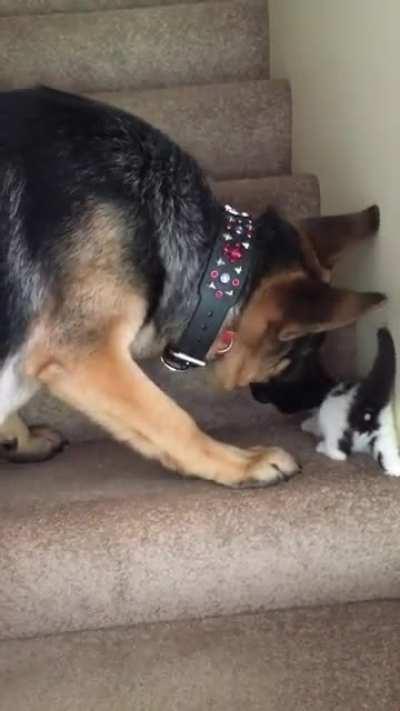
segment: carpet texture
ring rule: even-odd
[[[0,637],[12,637],[156,621],[376,598],[397,598],[400,593],[400,480],[385,477],[366,458],[355,457],[343,466],[314,453],[311,438],[300,432],[294,420],[285,421],[260,404],[258,422],[220,432],[221,439],[245,445],[280,444],[296,455],[303,465],[303,473],[289,483],[264,490],[234,491],[197,480],[184,480],[166,472],[156,463],[145,461],[122,446],[107,441],[72,446],[53,462],[32,466],[3,465],[0,486]],[[248,410],[243,409],[243,420],[249,423]]]
[[[147,625],[128,629],[67,635],[35,640],[13,641],[0,644],[0,665],[1,711],[328,711],[398,711],[400,700],[400,603],[382,602],[324,608],[288,610],[253,616],[244,616],[169,624]]]
[[[240,209],[249,211],[254,215],[259,215],[265,210],[267,206],[272,205],[284,215],[290,219],[297,219],[313,215],[318,215],[320,211],[320,199],[318,179],[312,175],[294,175],[264,176],[257,179],[227,180],[214,183],[214,191],[221,201],[236,205]]]
[[[180,4],[189,4],[193,2],[202,2],[205,0],[0,0],[0,16],[16,15],[44,14],[56,12],[80,12],[110,10],[169,5]]]
[[[258,177],[291,173],[291,110],[290,87],[286,81],[257,80],[257,81],[237,82],[196,87],[182,87],[155,91],[127,92],[96,94],[97,98],[108,102],[130,112],[137,114],[169,135],[199,160],[204,170],[218,180]]]
[[[266,26],[267,22],[266,3],[262,0],[236,0],[232,2],[204,2],[188,4],[183,13],[181,5],[120,10],[105,12],[52,14],[0,18],[0,88],[17,88],[39,82],[78,92],[86,92],[146,88],[266,77],[267,61]]]

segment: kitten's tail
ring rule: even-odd
[[[393,393],[396,371],[396,355],[394,343],[391,334],[387,328],[381,328],[378,332],[378,351],[370,373],[362,383],[359,390],[358,399],[362,399],[367,407],[370,402],[376,407],[382,408],[389,403]]]

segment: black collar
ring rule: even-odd
[[[188,325],[177,343],[167,346],[162,357],[163,364],[173,371],[184,371],[191,367],[205,366],[207,354],[215,341],[230,309],[239,301],[251,270],[252,258],[252,244],[254,237],[254,226],[252,218],[246,213],[241,213],[226,204],[223,229],[216,241],[200,283],[198,302]]]

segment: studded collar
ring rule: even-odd
[[[200,284],[198,301],[189,323],[181,337],[175,344],[167,346],[162,357],[163,364],[173,371],[183,371],[193,367],[205,366],[207,362],[207,355],[216,341],[230,309],[237,304],[242,294],[251,270],[253,253],[252,244],[254,237],[254,222],[248,213],[240,212],[226,204],[223,228],[214,245]],[[227,348],[218,352],[226,352]]]

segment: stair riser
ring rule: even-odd
[[[267,16],[264,1],[258,0],[250,3],[243,0],[232,2],[191,3],[182,12],[182,5],[110,12],[21,16],[0,19],[0,89],[25,87],[39,82],[74,91],[96,91],[147,88],[238,79],[254,79],[267,75]]]
[[[289,175],[254,179],[231,180],[215,182],[213,186],[214,192],[222,203],[228,203],[244,210],[249,211],[254,215],[260,215],[267,207],[272,205],[290,220],[294,220],[311,215],[318,215],[320,211],[320,203],[319,186],[317,178],[311,175]]]
[[[291,100],[290,87],[286,81],[259,81],[204,86],[184,87],[159,91],[97,94],[95,98],[106,101],[127,111],[138,115],[162,130],[195,157],[206,171],[216,179],[222,180],[291,173]]]

